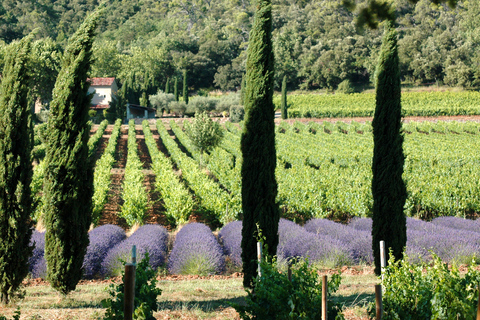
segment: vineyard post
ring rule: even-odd
[[[291,266],[292,262],[290,259],[288,262],[288,270],[287,275],[289,282],[292,282],[292,271]]]
[[[257,242],[257,249],[258,267],[258,278],[261,278],[261,270],[262,252],[262,246],[261,242]]]
[[[382,295],[382,285],[375,285],[375,292],[376,310],[376,320],[381,320],[383,315]]]
[[[386,263],[385,248],[385,243],[382,239],[380,242],[380,250],[381,268],[381,273],[382,287],[383,289],[384,275],[384,271]]]
[[[133,318],[134,307],[135,289],[135,282],[136,260],[136,248],[135,244],[132,248],[132,263],[128,263],[125,265],[124,288],[124,320],[132,320]]]
[[[328,292],[327,294],[328,286],[327,279],[327,275],[324,275],[322,278],[322,320],[327,320],[328,313],[327,310],[327,298]]]

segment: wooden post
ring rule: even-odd
[[[328,314],[327,309],[327,298],[328,294],[327,290],[328,286],[327,277],[325,274],[322,278],[322,320],[327,320]]]
[[[136,245],[133,245],[132,248],[132,264],[136,265]]]
[[[376,320],[381,320],[383,315],[382,295],[382,285],[375,285],[375,292],[376,310]]]
[[[125,265],[124,288],[124,320],[132,320],[133,318],[134,307],[135,289],[135,271],[136,267],[135,264],[129,263]]]
[[[476,320],[480,320],[480,289],[479,292],[479,299],[477,305],[477,313]]]
[[[384,271],[386,264],[385,247],[385,243],[382,239],[382,241],[380,241],[380,253],[381,271],[381,275],[382,285],[383,287],[384,277]]]
[[[258,278],[261,278],[261,270],[262,252],[262,246],[261,242],[257,242],[257,250],[258,268],[257,270],[258,274]]]

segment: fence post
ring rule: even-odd
[[[135,289],[135,283],[136,261],[136,248],[135,244],[132,248],[132,263],[128,263],[125,265],[124,286],[124,320],[132,320],[133,318],[134,307]]]
[[[289,282],[292,282],[292,274],[291,265],[291,261],[288,261],[288,268],[287,275]]]
[[[328,309],[327,305],[327,301],[328,291],[327,293],[328,287],[327,277],[325,274],[322,278],[322,320],[327,320],[328,314],[327,309]]]
[[[385,246],[385,243],[382,239],[380,242],[380,255],[381,269],[381,273],[382,287],[383,289],[384,277],[384,271],[386,264]]]
[[[258,267],[257,271],[258,273],[258,277],[261,278],[261,270],[262,252],[262,246],[261,242],[257,242],[257,251]]]
[[[382,295],[382,285],[375,285],[375,292],[376,310],[376,320],[381,320],[383,315]]]

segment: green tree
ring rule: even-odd
[[[175,77],[174,88],[174,92],[175,100],[178,101],[179,101],[179,97],[178,84],[178,79],[179,78]]]
[[[387,248],[391,248],[393,256],[398,260],[403,258],[403,251],[406,244],[406,218],[404,212],[404,206],[407,195],[405,183],[402,178],[404,162],[403,143],[403,137],[401,133],[401,90],[397,38],[397,33],[393,21],[385,21],[385,33],[376,72],[376,106],[372,124],[373,130],[374,146],[372,166],[373,224],[372,229],[372,241],[375,263],[375,274],[381,274],[379,242],[383,240]]]
[[[275,177],[276,158],[274,113],[275,109],[273,102],[274,60],[272,44],[272,6],[270,0],[259,0],[254,18],[254,23],[251,31],[247,54],[245,104],[246,119],[241,137],[241,148],[243,159],[241,171],[242,181],[242,205],[243,213],[242,244],[242,257],[244,276],[244,286],[252,287],[257,273],[256,252],[256,235],[257,225],[263,233],[268,256],[273,257],[276,253],[278,238],[279,208],[276,199],[278,189]]]
[[[288,109],[287,102],[287,92],[286,85],[287,81],[287,77],[286,74],[283,78],[281,90],[281,115],[282,119],[286,119],[288,118],[287,107]]]
[[[87,73],[90,67],[92,58],[92,44],[95,32],[102,10],[98,10],[89,15],[77,31],[69,40],[64,56],[61,70],[56,81],[48,126],[48,136],[47,151],[45,159],[46,163],[44,182],[44,203],[46,232],[45,239],[45,255],[47,263],[47,278],[54,289],[64,294],[74,290],[82,275],[82,269],[83,259],[89,242],[88,231],[91,222],[93,186],[93,165],[88,156],[88,142],[90,128],[88,122],[88,112],[91,100],[88,90]]]
[[[23,38],[20,42],[14,42],[8,46],[2,81],[0,87],[0,303],[7,304],[12,294],[16,291],[28,272],[28,260],[32,252],[32,247],[29,243],[31,236],[30,214],[32,206],[32,199],[30,185],[32,178],[32,165],[31,152],[33,144],[33,132],[30,109],[28,105],[29,81],[28,62],[31,45],[31,38]]]
[[[187,105],[188,103],[188,81],[187,76],[187,72],[186,68],[183,72],[183,100]]]
[[[167,76],[165,87],[165,91],[163,91],[167,94],[168,94],[170,90],[169,85],[169,79]]]
[[[202,159],[205,152],[209,152],[218,145],[223,137],[223,131],[220,124],[210,118],[207,112],[198,112],[195,116],[191,123],[187,122],[185,123],[187,124],[185,128],[186,133],[189,137],[195,147],[200,151],[201,157],[200,165],[202,165]]]

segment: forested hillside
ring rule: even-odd
[[[183,70],[188,70],[188,86],[194,90],[217,88],[223,90],[235,90],[240,86],[242,75],[245,71],[246,50],[256,0],[107,0],[107,12],[94,46],[95,62],[90,76],[116,76],[122,84],[126,82],[136,93],[136,99],[165,88],[167,79],[181,78]],[[381,30],[365,30],[363,34],[355,29],[355,15],[344,8],[339,0],[273,0],[273,29],[275,60],[275,86],[279,90],[284,74],[288,79],[288,88],[293,89],[336,88],[345,79],[358,86],[368,85],[373,77],[377,54],[380,46]],[[422,0],[415,6],[404,0],[396,0],[402,81],[414,83],[442,83],[453,86],[474,87],[480,85],[480,26],[476,20],[480,13],[480,3],[475,0],[460,1],[456,9],[435,6],[428,0]],[[99,5],[99,0],[2,0],[0,4],[0,47],[27,34],[35,28],[40,28],[36,35],[37,41],[34,46],[36,88],[40,97],[48,100],[59,64],[60,53],[67,39],[80,24],[86,15]]]

